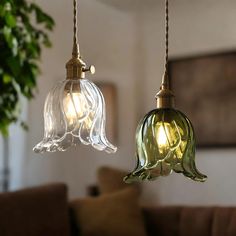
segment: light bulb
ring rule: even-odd
[[[161,124],[157,125],[156,132],[157,133],[156,140],[159,145],[159,147],[160,153],[164,153],[167,148],[168,148],[170,140],[170,128],[168,124],[164,124],[160,123]]]
[[[161,125],[158,127],[157,134],[157,141],[160,145],[161,147],[165,148],[168,144],[168,133],[169,135],[168,129],[165,128],[165,125]]]
[[[159,152],[163,154],[164,153],[170,149],[172,149],[174,144],[174,147],[180,145],[181,136],[180,131],[181,130],[179,126],[178,128],[176,122],[173,122],[173,124],[169,123],[158,122],[156,126],[156,141],[158,146]],[[179,140],[179,142],[175,142],[175,140]]]
[[[65,114],[68,120],[68,122],[71,126],[75,120],[83,121],[85,119],[88,112],[89,107],[86,101],[86,99],[81,93],[77,92],[72,92],[74,93],[67,93],[65,97],[64,96],[64,101],[63,101],[65,109]]]

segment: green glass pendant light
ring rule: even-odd
[[[195,164],[195,148],[196,144],[193,126],[188,118],[181,112],[175,109],[174,95],[171,90],[168,75],[168,63],[169,17],[169,5],[168,0],[165,0],[166,6],[166,46],[165,69],[160,90],[156,95],[157,105],[157,109],[151,111],[142,119],[138,126],[136,133],[136,153],[137,165],[134,171],[125,177],[124,180],[126,183],[130,183],[138,181],[153,180],[161,176],[168,176],[173,171],[177,173],[181,173],[185,176],[193,180],[202,182],[206,181],[207,177],[198,171]]]

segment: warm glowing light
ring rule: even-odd
[[[170,126],[167,124],[166,123],[164,124],[161,123],[161,124],[157,126],[156,133],[157,134],[156,137],[157,143],[159,150],[160,153],[164,153],[168,148],[170,145],[169,146],[170,139],[169,141],[170,135]]]
[[[166,147],[168,144],[168,136],[167,138],[168,134],[168,129],[162,125],[160,126],[159,127],[159,128],[157,132],[157,140],[158,144],[162,147]]]
[[[88,105],[85,98],[81,93],[76,92],[74,93],[69,93],[66,95],[64,100],[65,114],[69,122],[69,124],[72,124],[75,120],[79,120],[82,121],[88,111],[87,112],[88,106]]]

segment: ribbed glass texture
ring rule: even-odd
[[[82,79],[78,80],[66,80],[57,84],[49,93],[46,99],[44,110],[44,123],[45,127],[43,140],[32,149],[37,153],[61,151],[65,151],[70,147],[81,143],[87,145],[92,145],[95,149],[112,153],[116,152],[117,148],[114,146],[107,140],[105,132],[105,121],[106,117],[105,110],[105,102],[102,93],[96,85],[87,79]]]
[[[138,181],[153,180],[161,176],[168,176],[173,171],[177,173],[181,173],[192,180],[197,181],[204,182],[207,177],[198,171],[195,164],[195,145],[196,145],[193,127],[191,123],[187,117],[179,111],[172,109],[155,109],[147,114],[138,126],[136,134],[136,153],[137,165],[134,171],[123,179],[125,182],[130,183]]]

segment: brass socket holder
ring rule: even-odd
[[[160,91],[156,94],[157,106],[158,110],[160,108],[174,108],[175,106],[175,97],[173,93],[170,89],[169,83],[168,76],[166,73],[163,77],[162,82],[162,84],[160,88]]]
[[[67,79],[83,79],[85,78],[85,74],[86,72],[90,72],[91,74],[95,74],[95,68],[92,64],[90,67],[87,67],[85,62],[82,59],[80,55],[79,48],[78,44],[75,44],[73,48],[72,59],[69,60],[66,65],[67,75]]]

